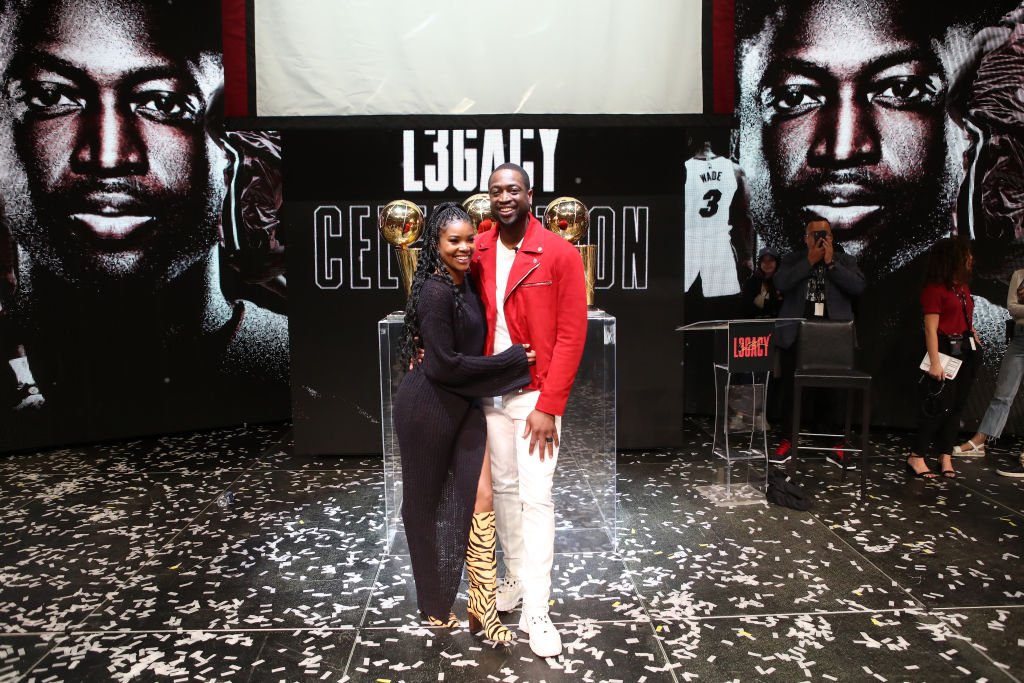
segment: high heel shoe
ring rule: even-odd
[[[431,616],[427,616],[426,619],[431,626],[453,629],[459,628],[461,625],[457,617],[454,613],[450,613],[446,622]]]
[[[907,473],[913,475],[914,477],[928,479],[933,479],[937,477],[936,473],[930,470],[930,468],[919,472],[910,464],[910,460],[920,458],[923,460],[923,456],[910,456],[905,463]]]
[[[475,633],[482,629],[486,639],[501,643],[509,643],[514,639],[514,635],[499,619],[495,602],[496,578],[496,567],[495,552],[496,544],[494,511],[473,514],[466,556],[466,564],[469,581],[468,600],[469,628]]]
[[[940,473],[943,478],[948,479],[953,479],[957,478],[957,474],[956,470],[952,468],[952,457],[947,455],[940,457]],[[950,457],[950,465],[948,469],[944,468],[941,463],[942,463],[942,458],[946,457]]]

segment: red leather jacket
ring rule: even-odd
[[[582,262],[579,252],[563,238],[547,230],[532,214],[528,227],[511,269],[504,304],[507,327],[513,343],[529,343],[537,353],[536,364],[531,367],[531,383],[524,389],[541,391],[536,409],[554,415],[563,415],[585,345],[587,325],[586,291]],[[496,244],[499,230],[492,230],[477,236],[472,271],[485,307],[488,326],[485,353],[493,354],[494,332],[497,313],[495,298]]]

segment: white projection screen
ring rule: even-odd
[[[296,116],[516,114],[702,114],[702,0],[521,0],[515,3],[401,0],[254,0],[256,100],[258,116]]]

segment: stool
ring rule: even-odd
[[[859,449],[849,448],[843,450],[860,453],[861,480],[860,497],[861,503],[865,500],[868,469],[870,414],[871,374],[854,369],[855,330],[853,321],[846,322],[803,320],[800,325],[796,364],[793,382],[793,420],[791,428],[791,441],[794,454],[799,450],[799,437],[803,434],[809,436],[837,436],[841,435],[800,433],[802,389],[807,388],[847,389],[847,407],[843,438],[849,441],[852,423],[853,403],[850,394],[859,389],[862,399],[861,422],[861,445]],[[805,450],[839,450],[835,448],[820,448],[805,446]],[[842,480],[846,481],[846,466],[844,461],[842,468]]]

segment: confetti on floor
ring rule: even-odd
[[[859,471],[841,475],[818,458],[798,463],[794,479],[815,499],[808,513],[764,504],[718,508],[696,488],[736,483],[763,487],[764,469],[736,463],[727,474],[724,462],[709,455],[710,441],[694,422],[686,422],[686,446],[677,450],[620,453],[615,462],[588,460],[587,433],[566,434],[555,484],[557,532],[550,610],[563,636],[563,655],[544,661],[532,655],[524,635],[511,647],[489,643],[467,629],[429,628],[420,623],[408,557],[398,520],[384,509],[384,468],[379,458],[305,457],[293,453],[288,425],[257,426],[0,456],[0,681],[509,681],[845,681],[1017,680],[1024,669],[1024,539],[1024,482],[995,475],[994,461],[1020,445],[1002,441],[987,459],[957,460],[957,481],[907,479],[901,472],[909,436],[875,433],[866,505],[858,503]],[[465,620],[465,584],[454,609]],[[502,616],[514,629],[519,612]]]

